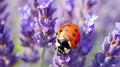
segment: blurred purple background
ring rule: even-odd
[[[91,60],[93,57],[95,52],[99,50],[101,45],[103,41],[105,36],[107,36],[109,32],[110,32],[114,29],[115,25],[115,22],[120,22],[120,0],[97,0],[97,4],[95,5],[94,6],[91,10],[92,13],[98,15],[99,17],[95,22],[95,26],[96,26],[93,34],[95,34],[93,38],[96,38],[92,40],[94,41],[93,42],[95,45],[91,52],[88,56],[90,56],[91,59],[87,59],[90,61],[87,61],[89,66],[90,63],[88,63],[92,61]],[[14,40],[19,38],[20,32],[20,16],[18,12],[18,8],[21,7],[22,7],[29,3],[32,3],[32,0],[6,0],[7,4],[8,2],[8,8],[7,6],[6,12],[10,12],[10,13],[7,23],[8,25],[11,29],[11,39],[13,39]],[[66,19],[62,17],[63,15],[64,9],[67,8],[68,8],[64,1],[65,0],[55,0],[54,4],[53,6],[57,8],[57,10],[54,15],[54,16],[58,17],[58,18],[55,30],[57,31],[58,27],[59,29],[60,23],[64,23],[62,22]],[[81,6],[80,8],[81,2],[81,0],[75,0],[75,8],[74,13],[75,19],[78,19],[80,14]],[[78,20],[74,20],[74,22],[79,22]]]

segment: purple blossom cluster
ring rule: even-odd
[[[12,40],[10,40],[10,29],[5,25],[7,17],[6,13],[5,16],[1,14],[5,11],[5,9],[7,4],[2,5],[4,1],[2,1],[0,0],[0,67],[11,67],[16,63],[18,59],[17,55],[13,52],[14,46],[14,44]]]
[[[37,44],[37,46],[38,46],[43,47],[42,58],[43,59],[41,59],[43,63],[42,63],[44,66],[44,56],[46,48],[47,47],[49,47],[54,42],[56,38],[54,30],[55,24],[56,22],[54,21],[58,18],[53,18],[52,16],[56,9],[54,8],[52,8],[52,4],[53,0],[45,1],[38,0],[34,0],[34,2],[33,6],[29,5],[24,7],[25,8],[19,8],[19,12],[21,15],[21,22],[22,20],[21,27],[22,28],[21,32],[24,37],[24,38],[22,37],[20,38],[22,42],[22,45],[25,47],[29,47],[32,53],[28,54],[30,55],[26,54],[29,53],[25,51],[27,50],[24,51],[22,55],[20,55],[22,60],[28,62],[34,62],[38,60],[39,60],[38,50],[37,52],[36,49],[34,46],[36,46],[35,44]]]
[[[88,15],[86,15],[86,18],[83,24],[83,29],[81,41],[79,45],[80,51],[79,49],[80,54],[84,56],[84,55],[88,54],[92,47],[91,43],[92,37],[92,33],[95,27],[95,22],[94,21],[99,17],[95,15],[92,16]]]
[[[9,33],[10,33],[9,28],[8,29],[5,25],[5,21],[0,17],[0,66],[5,67],[9,67],[15,64],[17,60],[18,59],[16,55],[13,51],[14,47],[14,43],[8,38],[10,38]]]
[[[35,42],[33,38],[33,36],[35,32],[32,26],[34,23],[34,19],[31,17],[33,17],[32,14],[32,8],[28,5],[27,5],[23,8],[19,8],[19,12],[21,16],[21,31],[22,37],[21,35],[20,39],[22,43],[22,46],[25,48],[29,48],[29,54],[27,51],[28,49],[23,49],[23,50],[20,55],[21,60],[25,61],[26,62],[35,62],[39,60],[39,54],[37,49],[35,49]]]
[[[71,22],[72,21],[74,8],[75,7],[74,2],[73,0],[66,0],[66,6],[67,6],[65,10],[68,16],[65,18],[69,19],[65,21],[67,22]]]
[[[4,0],[0,0],[0,15],[3,19],[4,17],[5,22],[7,18],[9,14],[10,13],[6,13],[5,9],[6,9],[8,5]]]
[[[94,60],[93,61],[91,67],[119,67],[120,63],[120,23],[119,22],[115,24],[116,26],[114,30],[113,29],[112,33],[109,33],[107,37],[106,36],[101,47],[101,50],[95,54]]]
[[[50,1],[44,0],[46,1],[42,0],[44,1],[39,0],[37,1],[38,3],[38,7],[37,5],[38,13],[38,17],[35,18],[34,30],[35,30],[34,38],[37,44],[38,45],[42,47],[49,47],[51,44],[51,42],[52,44],[56,37],[55,36],[55,34],[54,30],[55,24],[57,22],[55,22],[57,18],[54,18],[52,17],[53,13],[57,10],[54,8],[52,8],[52,4],[53,0],[48,0]]]

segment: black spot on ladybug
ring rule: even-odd
[[[77,40],[75,40],[75,43],[77,43]]]
[[[74,31],[75,29],[75,32],[79,32],[78,31],[75,27]]]
[[[63,53],[64,51],[64,47],[62,46],[60,46],[57,48],[58,52]]]
[[[59,31],[62,32],[62,30]]]
[[[72,26],[68,24],[67,26],[70,27]]]
[[[72,33],[72,36],[75,37],[75,35],[76,34]]]

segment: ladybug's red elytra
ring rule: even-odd
[[[57,39],[56,43],[57,51],[61,53],[68,53],[71,49],[76,47],[80,40],[80,30],[78,26],[76,24],[72,23],[67,23],[62,26],[60,28],[57,33]]]

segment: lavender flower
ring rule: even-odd
[[[1,56],[0,59],[0,66],[5,67],[6,67],[6,65],[5,61]]]
[[[28,62],[35,62],[39,60],[39,57],[38,52],[35,48],[35,43],[33,37],[34,33],[35,33],[33,28],[32,25],[34,22],[34,20],[31,15],[31,7],[30,6],[26,6],[23,8],[19,8],[19,12],[20,12],[22,18],[21,19],[22,23],[21,21],[21,28],[22,28],[21,32],[23,36],[23,37],[20,38],[21,42],[22,42],[22,46],[29,48],[30,52],[31,53],[27,53],[27,50],[26,52],[27,49],[24,49],[22,53],[21,52],[20,57],[23,61]]]
[[[34,48],[31,48],[29,51],[25,50],[23,52],[21,56],[21,59],[25,62],[34,62],[38,61],[40,57],[39,58],[38,52],[39,51]],[[27,52],[27,53],[26,54],[26,52]]]
[[[98,2],[95,0],[87,0],[87,5],[86,5],[88,9],[90,9]]]
[[[107,37],[106,36],[104,42],[103,43],[100,51],[95,54],[95,57],[91,66],[92,67],[118,67],[120,63],[120,23],[116,23],[116,28],[112,31],[114,32],[110,33]]]
[[[1,45],[8,42],[9,40],[9,30],[6,26],[5,28],[5,22],[0,16],[0,41]]]
[[[95,24],[94,21],[99,17],[95,15],[91,16],[88,14],[86,14],[85,17],[85,21],[83,25],[83,32],[85,32],[85,34],[90,34],[90,32],[92,32],[95,26],[93,25]]]
[[[91,9],[97,2],[96,0],[85,0],[87,1],[83,0],[83,6],[82,4],[83,8],[83,9],[86,13],[87,10],[88,13]]]
[[[6,13],[5,9],[6,9],[8,5],[7,2],[6,4],[4,0],[0,0],[0,16],[5,19],[4,20],[5,22],[7,18],[9,14],[10,13]]]
[[[34,37],[35,42],[38,46],[43,47],[42,58],[42,65],[40,66],[44,67],[44,63],[45,49],[46,51],[45,47],[50,47],[48,46],[53,45],[54,40],[55,42],[56,37],[54,33],[55,33],[54,30],[56,18],[54,18],[52,17],[54,13],[56,10],[57,9],[53,8],[52,7],[53,0],[37,0],[37,7],[38,13],[38,17],[35,17],[34,20],[35,20],[34,27],[35,32]]]
[[[8,57],[8,62],[7,60],[8,64],[8,67],[13,67],[13,65],[15,65],[18,60],[18,58],[17,54],[13,53],[11,53]]]
[[[31,17],[33,18],[37,17],[38,19],[38,9],[37,8],[38,4],[37,0],[34,0],[33,6],[31,8]]]
[[[79,66],[79,63],[77,63],[78,59],[77,61],[78,54],[78,50],[76,49],[72,49],[71,52],[70,52],[66,54],[59,54],[56,50],[53,58],[53,64],[50,66],[55,67],[63,67],[61,66],[70,67]]]
[[[21,38],[21,40],[23,44],[21,45],[25,46],[29,46],[28,47],[33,44],[31,44],[31,43],[35,44],[34,43],[32,36],[34,35],[34,30],[32,26],[31,26],[34,22],[33,18],[30,16],[30,10],[31,10],[30,6],[26,6],[22,9],[21,7],[19,10],[22,17],[21,22],[22,20],[21,25],[22,30],[21,31],[22,35],[26,38]]]
[[[90,15],[86,15],[86,19],[83,25],[83,34],[80,44],[78,46],[79,51],[81,55],[85,55],[88,54],[92,47],[91,43],[91,39],[92,33],[94,29],[95,25],[94,26],[94,21],[99,17],[95,15],[94,15],[90,17]]]
[[[77,49],[72,49],[69,53],[65,54],[59,54],[56,50],[53,58],[53,65],[52,63],[51,67],[63,67],[61,66],[68,67],[83,67],[85,63],[86,57],[81,57],[83,58],[78,59],[79,53]]]
[[[92,13],[91,8],[98,2],[95,0],[82,0],[82,3],[80,13],[80,21],[81,19],[84,20],[86,18],[84,16],[87,14],[91,14],[92,16]]]
[[[37,9],[38,7],[39,19],[36,19],[34,30],[35,30],[35,36],[34,36],[36,43],[40,46],[44,47],[48,47],[50,43],[52,43],[55,39],[56,38],[54,34],[54,32],[55,22],[56,18],[52,18],[52,16],[56,9],[52,8],[51,5],[53,1],[54,0],[48,0],[50,1],[45,0],[45,1],[38,0],[38,5]]]
[[[0,0],[0,15],[4,12],[7,6],[7,4],[2,3],[6,1],[2,0]]]
[[[13,51],[14,45],[12,41],[10,40],[9,39],[9,32],[10,34],[9,27],[8,29],[5,25],[4,18],[3,20],[0,16],[0,61],[4,61],[2,62],[0,62],[0,66],[4,67],[8,67],[12,66],[16,63],[18,59],[15,53],[14,56],[15,57],[12,57]],[[14,60],[11,61],[10,59],[12,58]],[[5,59],[6,58],[8,59]]]
[[[16,54],[13,53],[14,45],[14,43],[9,39],[10,37],[10,30],[9,32],[10,29],[5,26],[5,22],[8,16],[8,13],[5,14],[5,10],[7,6],[7,4],[2,2],[5,2],[2,0],[0,0],[0,67],[11,67],[17,62],[18,58],[16,55]]]
[[[21,45],[25,46],[29,46],[27,47],[33,46],[34,42],[32,37],[34,34],[34,30],[32,26],[31,26],[34,22],[33,18],[31,18],[30,14],[30,10],[31,10],[30,6],[26,6],[22,9],[23,8],[19,8],[19,11],[22,17],[21,20],[22,21],[21,24],[21,28],[22,28],[21,32],[24,37],[25,38],[21,37],[21,40],[23,44]]]
[[[69,20],[65,21],[68,22],[68,21],[71,22],[73,18],[73,13],[75,5],[74,7],[74,1],[72,0],[66,0],[66,5],[65,12],[66,12],[68,16],[65,18]]]

